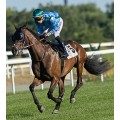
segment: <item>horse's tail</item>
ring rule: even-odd
[[[109,62],[105,59],[104,60],[103,58],[101,62],[98,56],[93,56],[93,55],[89,57],[88,57],[85,62],[84,66],[86,70],[90,73],[95,75],[99,75],[105,72],[111,68],[112,67]]]

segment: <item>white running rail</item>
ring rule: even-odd
[[[6,71],[7,71],[6,73],[8,78],[10,78],[10,74],[12,78],[12,85],[14,95],[15,93],[15,89],[14,76],[15,76],[14,72],[14,68],[18,68],[27,67],[25,66],[29,67],[30,71],[30,74],[34,74],[32,73],[31,64],[31,60],[30,55],[28,51],[29,50],[24,50],[23,52],[24,54],[28,54],[29,57],[25,58],[20,58],[8,59],[8,56],[12,55],[12,52],[11,51],[7,51],[6,54]],[[105,49],[107,50],[92,51],[87,52],[87,54],[88,56],[93,54],[94,55],[98,55],[107,54],[114,53],[114,49]],[[103,47],[114,47],[114,42],[108,42],[104,43],[101,43],[100,46]],[[74,86],[73,73],[71,69],[70,76],[72,86]],[[83,46],[85,48],[90,48],[90,44],[81,44],[81,46]],[[99,46],[99,43],[91,43],[92,46],[97,47]],[[101,76],[101,81],[103,81],[103,76]],[[42,84],[42,88],[43,90],[43,86]],[[11,73],[10,71],[11,68]],[[25,64],[26,62],[26,66]],[[23,64],[25,65],[22,65]]]

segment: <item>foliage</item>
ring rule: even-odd
[[[107,10],[106,14],[108,18],[108,20],[106,22],[106,27],[104,29],[104,36],[109,39],[114,40],[114,3],[110,4],[112,5],[107,5]]]
[[[38,5],[38,7],[42,8],[45,11],[58,11],[60,15],[63,19],[64,20],[64,24],[63,29],[61,33],[61,38],[62,36],[63,40],[74,40],[78,42],[79,43],[83,43],[100,42],[112,40],[114,40],[114,33],[113,35],[114,27],[114,3],[110,4],[112,5],[107,5],[107,10],[106,12],[102,12],[99,8],[97,8],[95,4],[83,4],[76,6],[53,6],[52,4],[48,4],[47,6]],[[11,36],[14,32],[15,31],[13,23],[14,24],[18,26],[21,26],[26,23],[28,24],[29,28],[36,32],[37,32],[36,27],[33,20],[32,16],[33,8],[30,12],[25,9],[21,11],[16,11],[18,10],[14,9],[7,8],[6,13],[6,22],[6,34],[7,46],[7,50],[10,50],[11,48],[12,42],[10,39]]]

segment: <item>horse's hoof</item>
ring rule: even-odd
[[[71,98],[70,101],[70,103],[75,103],[75,98]]]
[[[64,98],[62,98],[62,103],[64,100]]]
[[[58,114],[58,110],[54,109],[56,110],[53,110],[52,114]]]
[[[63,102],[64,98],[60,97],[58,98],[59,100],[57,101],[62,102]]]
[[[40,111],[42,114],[45,110],[43,106],[42,107],[41,105]]]

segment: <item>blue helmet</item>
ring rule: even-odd
[[[39,9],[37,9],[33,11],[33,18],[38,18],[42,17],[44,13],[43,10]]]

